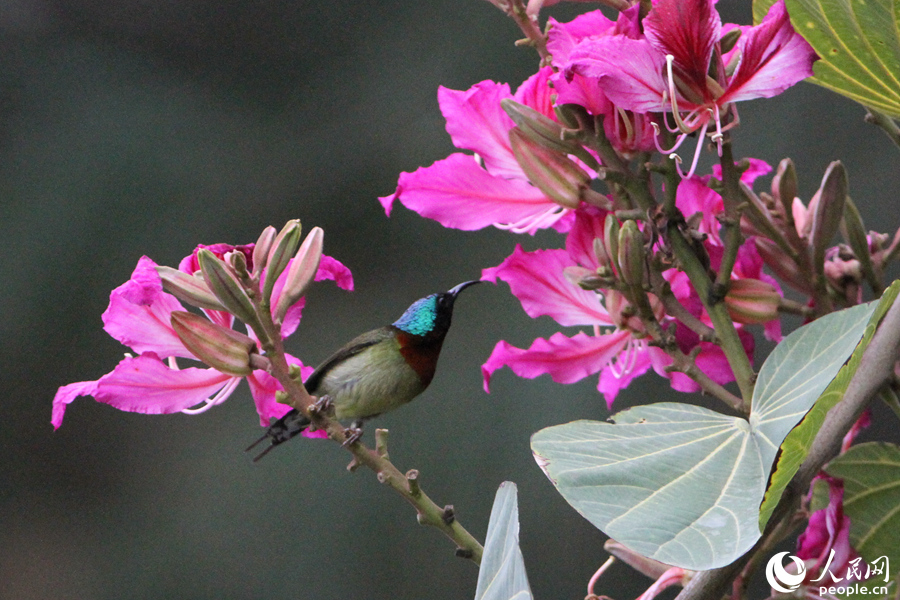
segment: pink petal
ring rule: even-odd
[[[751,187],[758,177],[766,175],[772,171],[772,167],[763,160],[754,158],[747,158],[749,166],[745,171],[741,173],[740,180]],[[722,171],[720,163],[712,166],[712,175],[717,179],[722,180]]]
[[[717,217],[724,212],[724,205],[722,197],[708,186],[709,176],[700,177],[694,176],[683,180],[676,190],[676,205],[682,212],[687,219],[698,213],[702,213],[702,218],[698,226],[699,231],[710,236],[709,242],[720,247],[722,243],[719,235],[720,225]]]
[[[792,27],[784,6],[784,0],[780,0],[770,8],[768,13],[760,24],[743,33],[738,42],[738,48],[741,52],[741,61],[729,83],[721,102],[734,102],[763,97],[768,98],[779,94],[789,87],[813,74],[812,65],[818,57],[811,47]]]
[[[706,80],[714,45],[719,39],[721,27],[721,20],[714,6],[714,0],[659,0],[644,20],[644,32],[649,42],[664,55],[669,54],[673,55],[675,64],[682,70],[682,78],[686,77],[694,89],[704,97],[708,95]]]
[[[268,427],[271,419],[278,419],[291,410],[291,406],[275,401],[275,392],[282,389],[276,379],[264,371],[257,370],[246,377],[262,427]]]
[[[610,325],[612,321],[596,293],[584,290],[570,282],[564,277],[563,270],[566,266],[573,266],[574,262],[565,250],[541,250],[526,253],[518,244],[513,253],[498,266],[482,270],[482,280],[496,282],[497,277],[509,284],[512,292],[520,301],[525,311],[530,317],[550,316],[563,326],[584,325]]]
[[[333,280],[339,288],[349,291],[354,290],[354,284],[352,274],[350,270],[338,260],[328,255],[322,255],[318,270],[315,277],[315,281]]]
[[[327,255],[322,255],[314,281],[334,280],[340,289],[353,290],[353,279],[351,271],[339,261]],[[282,321],[282,337],[286,338],[294,333],[299,324],[305,304],[305,296],[289,308]],[[276,307],[285,283],[289,266],[281,274],[273,287],[271,305],[273,309]]]
[[[170,322],[172,312],[185,309],[175,297],[148,283],[152,278],[149,271],[156,265],[149,258],[143,257],[139,262],[131,279],[111,292],[109,306],[103,314],[104,329],[114,338],[139,353],[153,352],[162,357],[172,356],[194,358],[181,342],[172,328]],[[154,269],[153,276],[159,281]]]
[[[514,347],[504,341],[500,341],[482,368],[485,390],[489,392],[489,384],[493,372],[504,366],[509,366],[519,377],[534,378],[543,374],[550,374],[554,381],[561,383],[573,383],[600,371],[621,349],[631,335],[625,331],[617,331],[607,335],[597,336],[589,336],[582,332],[570,338],[559,332],[555,334],[548,340],[541,338],[536,339],[530,348],[525,350]]]
[[[665,66],[665,56],[643,39],[639,40],[617,35],[585,40],[577,45],[570,55],[565,71],[567,75],[574,73],[587,77],[599,78],[601,87],[608,98],[617,106],[639,113],[657,112],[670,109],[668,103],[663,103],[663,95],[668,87],[664,78]]]
[[[216,393],[233,378],[212,369],[188,368],[179,370],[171,369],[153,353],[146,353],[135,358],[128,357],[119,363],[113,371],[99,380],[92,394],[96,400],[124,411],[151,414],[163,414],[174,413],[199,404]]]
[[[566,249],[572,259],[578,264],[584,267],[596,269],[599,265],[594,249],[594,239],[603,240],[605,219],[608,212],[591,206],[586,206],[575,211],[575,222],[566,239]]]
[[[446,227],[468,230],[476,230],[492,225],[522,224],[525,231],[532,234],[539,229],[554,225],[563,218],[568,211],[547,198],[539,189],[522,180],[508,180],[493,176],[479,166],[472,156],[452,153],[448,158],[410,173],[401,173],[396,194],[379,198],[388,215],[395,200],[422,216],[436,220]]]
[[[52,412],[51,423],[56,430],[61,426],[66,408],[74,399],[81,396],[94,395],[98,381],[86,381],[67,385],[59,388],[52,402]]]
[[[438,100],[441,111],[447,122],[446,128],[454,144],[457,148],[470,150],[478,154],[484,161],[485,168],[493,175],[507,179],[511,178],[524,179],[524,175],[511,149],[509,141],[509,130],[515,125],[499,104],[501,100],[512,97],[508,84],[500,84],[490,81],[483,81],[464,91],[453,90],[440,86],[438,92]]]
[[[630,357],[625,357],[620,352],[615,365],[609,364],[601,371],[598,383],[598,391],[604,395],[608,409],[610,410],[619,392],[629,386],[634,379],[646,373],[651,365],[651,357],[647,349],[631,350],[636,353]],[[624,360],[628,360],[629,369],[619,364]],[[626,354],[630,351],[625,349]]]
[[[519,86],[514,95],[514,100],[531,108],[541,113],[555,121],[556,117],[553,105],[552,97],[556,92],[548,83],[554,72],[551,66],[546,66],[539,69],[538,72],[531,76]]]

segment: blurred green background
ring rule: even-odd
[[[429,164],[453,151],[435,98],[438,84],[462,90],[485,78],[518,84],[538,66],[533,51],[512,45],[519,35],[513,23],[485,0],[351,2],[164,0],[0,0],[0,341],[3,414],[0,427],[0,599],[410,598],[471,599],[478,572],[438,533],[417,525],[412,509],[365,472],[347,473],[348,455],[330,443],[303,441],[285,446],[254,466],[242,449],[261,433],[245,386],[224,405],[199,416],[147,416],[120,412],[86,398],[73,403],[59,432],[50,427],[50,402],[58,385],[99,378],[116,364],[126,349],[102,332],[100,319],[111,289],[126,281],[141,254],[173,266],[198,243],[253,242],[263,227],[296,218],[326,230],[326,251],[353,269],[357,291],[345,293],[326,283],[314,288],[290,351],[313,365],[359,332],[393,321],[412,300],[459,283],[500,262],[518,242],[530,248],[562,245],[559,235],[515,236],[495,229],[469,233],[447,230],[398,206],[388,220],[375,197],[393,192],[398,173]],[[549,319],[529,320],[503,285],[476,287],[461,297],[436,380],[418,401],[375,422],[391,430],[391,456],[401,469],[419,468],[423,487],[439,504],[453,504],[462,523],[483,539],[494,492],[504,479],[519,484],[522,547],[536,598],[583,598],[585,582],[604,559],[603,536],[566,505],[532,461],[528,436],[542,427],[578,418],[605,419],[609,414],[592,378],[571,386],[516,379],[508,370],[497,373],[490,396],[482,391],[480,366],[500,338],[521,346],[558,329]],[[840,157],[849,168],[851,191],[870,227],[891,233],[897,226],[898,155],[856,104],[803,83],[774,100],[743,104],[735,151],[774,163],[793,156],[808,200],[829,161]],[[621,395],[616,408],[674,397],[657,376],[649,375]],[[599,589],[618,598],[636,597],[650,582],[618,565]],[[750,23],[750,2],[720,1],[724,20]],[[563,20],[577,13],[565,5],[550,12]]]

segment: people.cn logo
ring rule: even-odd
[[[771,557],[766,566],[766,578],[771,587],[776,591],[782,593],[790,593],[798,588],[805,578],[806,572],[806,567],[803,561],[796,556],[790,555],[791,560],[793,561],[798,571],[796,574],[788,573],[785,569],[782,562],[784,556],[790,554],[787,552],[780,552]]]

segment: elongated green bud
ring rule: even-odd
[[[288,222],[274,240],[268,257],[266,274],[263,289],[263,298],[267,303],[270,299],[273,287],[279,277],[297,251],[300,243],[302,228],[299,220],[293,219]]]
[[[202,276],[190,275],[179,270],[166,266],[157,266],[156,270],[159,275],[163,285],[163,289],[184,302],[193,306],[213,310],[224,311],[225,307],[219,302],[206,283]]]
[[[277,236],[277,232],[273,226],[267,226],[263,231],[255,244],[253,254],[253,274],[256,275],[262,272],[268,264],[268,257],[274,242]]]
[[[618,244],[618,261],[620,269],[620,277],[626,285],[638,287],[643,285],[645,268],[645,252],[643,235],[634,220],[626,220],[619,231]]]
[[[202,249],[198,252],[197,256],[205,282],[216,297],[226,310],[244,322],[252,326],[257,323],[257,317],[251,299],[238,280],[231,272],[224,262],[216,257],[213,253],[206,249]]]
[[[604,225],[604,232],[603,241],[607,256],[609,257],[611,265],[616,273],[620,273],[620,267],[618,263],[618,244],[620,229],[619,223],[613,214],[609,213],[606,217]]]
[[[828,166],[818,193],[819,197],[812,216],[812,225],[810,237],[810,245],[813,252],[814,264],[820,264],[824,259],[825,251],[831,240],[837,232],[841,223],[848,192],[848,183],[845,169],[840,161],[834,161]]]
[[[529,107],[508,98],[501,101],[501,106],[525,136],[540,145],[564,154],[572,154],[577,150],[578,144],[571,140],[564,139],[564,132],[561,125],[537,111]]]
[[[612,262],[607,252],[603,239],[599,238],[594,238],[592,245],[594,253],[598,263],[598,272],[605,276],[612,275]]]
[[[256,342],[249,337],[234,330],[223,327],[201,316],[183,311],[173,311],[171,315],[171,325],[181,341],[194,356],[212,368],[227,374],[237,376],[247,376],[253,371],[250,365],[250,354],[256,351]]]
[[[288,270],[284,286],[280,295],[276,309],[273,315],[277,323],[281,323],[288,309],[296,303],[305,293],[308,286],[313,280],[316,274],[322,254],[324,231],[316,226],[307,236],[294,258]]]
[[[796,227],[793,217],[793,201],[798,195],[798,184],[796,172],[793,162],[789,158],[785,158],[780,162],[775,175],[772,181],[772,193],[777,199],[781,206],[781,211],[784,217],[786,225],[793,231],[796,231]]]
[[[537,187],[550,198],[562,206],[573,209],[578,207],[581,201],[582,191],[589,187],[590,179],[584,170],[563,154],[531,140],[517,127],[509,131],[510,144],[517,161],[531,183]]]

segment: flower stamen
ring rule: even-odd
[[[241,377],[233,377],[214,395],[210,398],[206,399],[199,407],[183,409],[179,412],[190,415],[200,414],[219,404],[223,403],[233,393],[237,386],[243,378]]]

